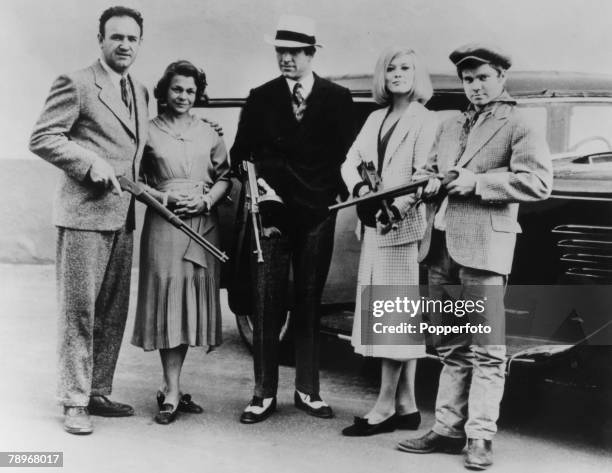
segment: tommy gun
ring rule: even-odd
[[[259,210],[259,193],[254,163],[250,161],[243,161],[244,170],[246,171],[247,178],[246,197],[246,201],[251,217],[252,227],[256,247],[255,252],[257,255],[257,262],[261,263],[264,261],[261,247],[260,236],[260,232],[261,224]]]
[[[257,262],[260,263],[264,262],[260,239],[262,236],[266,238],[280,231],[275,225],[282,216],[284,209],[284,201],[263,179],[257,177],[254,162],[244,160],[243,165],[247,177],[246,190],[246,203],[251,219],[256,248],[254,252],[257,256]]]
[[[374,172],[379,179],[379,183],[376,191],[367,194],[361,197],[346,200],[346,201],[330,206],[329,210],[336,210],[367,202],[375,202],[381,200],[383,201],[383,212],[388,212],[388,215],[394,215],[390,209],[390,203],[393,198],[414,193],[420,188],[424,188],[431,177],[439,177],[442,181],[440,190],[435,198],[441,200],[445,194],[445,186],[450,182],[454,180],[458,177],[458,171],[452,170],[445,175],[431,176],[413,180],[405,184],[392,187],[386,189],[382,188],[382,183],[379,176]],[[369,185],[368,181],[363,180]],[[368,164],[373,165],[370,161]]]
[[[175,214],[164,206],[146,191],[143,186],[130,180],[123,176],[119,176],[118,180],[122,189],[131,193],[140,201],[155,211],[176,228],[180,230],[197,243],[221,262],[227,262],[229,258],[226,253],[222,251],[199,234],[183,221]]]

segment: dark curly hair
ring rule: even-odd
[[[102,13],[99,19],[99,33],[101,37],[105,37],[105,25],[108,20],[114,17],[129,17],[133,19],[138,25],[140,29],[140,35],[142,38],[143,32],[143,18],[140,12],[134,9],[128,7],[120,6],[115,6],[107,9]]]
[[[167,98],[168,91],[172,78],[177,75],[193,78],[196,86],[196,102],[206,102],[207,98],[205,91],[207,85],[206,76],[203,70],[198,68],[190,62],[185,60],[179,60],[168,65],[162,77],[158,82],[154,89],[154,96],[157,100],[159,104],[165,105]]]

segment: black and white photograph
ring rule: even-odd
[[[69,472],[365,472],[600,472],[612,469],[612,78],[611,3],[605,0],[310,0],[5,0],[0,4],[3,51],[0,174],[0,364],[4,380],[0,394],[0,469],[51,468]]]

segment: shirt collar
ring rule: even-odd
[[[289,78],[285,78],[291,93],[293,93],[294,86],[298,82],[302,85],[302,94],[305,100],[309,96],[311,92],[314,85],[314,73],[310,72],[298,81],[293,80]]]
[[[516,100],[509,95],[507,91],[504,91],[501,95],[494,100],[487,104],[484,108],[479,111],[477,111],[475,107],[471,102],[466,111],[466,115],[473,116],[477,114],[486,116],[487,115],[495,114],[498,108],[502,105],[516,105]]]
[[[120,83],[121,78],[125,77],[127,80],[127,73],[124,75],[122,75],[113,70],[105,61],[102,57],[99,60],[103,68],[108,74],[111,81],[115,87],[119,90],[121,90]]]

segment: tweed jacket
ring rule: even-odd
[[[340,167],[355,136],[352,108],[352,100],[349,90],[314,74],[313,88],[307,99],[303,117],[299,123],[293,113],[290,90],[285,78],[281,76],[251,90],[241,114],[235,141],[231,151],[232,166],[237,166],[244,160],[253,159],[259,177],[263,177],[284,201],[291,217],[303,220],[320,221],[328,215],[328,206],[335,202],[336,196],[345,190],[340,173]]]
[[[450,196],[445,216],[446,224],[445,238],[449,255],[460,265],[506,275],[510,273],[517,233],[522,231],[517,221],[518,203],[544,200],[551,194],[553,177],[551,160],[547,144],[542,136],[524,120],[513,103],[501,102],[496,105],[470,133],[465,150],[457,161],[460,150],[460,139],[465,119],[464,114],[447,120],[440,126],[430,155],[424,169],[425,173],[445,173],[454,168],[466,168],[476,174],[476,193],[468,197]],[[420,248],[419,261],[425,261],[429,253],[436,206],[430,205],[428,209],[428,226]],[[503,98],[511,100],[506,94]]]
[[[436,115],[417,102],[412,102],[401,117],[389,140],[382,165],[381,178],[384,187],[392,187],[410,182],[414,169],[422,168],[426,162],[433,143],[438,123]],[[342,176],[350,192],[361,180],[357,167],[362,162],[372,161],[378,169],[378,139],[381,126],[389,110],[388,107],[372,112],[366,121],[349,151],[346,160],[341,168]],[[405,195],[395,199],[394,204],[398,209],[402,217],[397,230],[384,234],[377,233],[376,237],[378,246],[392,246],[417,241],[423,237],[426,225],[424,206],[410,208],[409,198]]]
[[[102,231],[117,230],[125,224],[131,197],[126,191],[121,197],[109,191],[96,188],[89,179],[88,172],[95,161],[104,160],[113,167],[117,176],[124,175],[133,180],[137,175],[147,135],[148,97],[146,89],[130,77],[134,97],[135,121],[131,120],[128,112],[109,76],[98,60],[88,68],[56,78],[30,139],[30,151],[63,170],[57,190],[54,208],[54,223],[58,226],[76,229]]]

